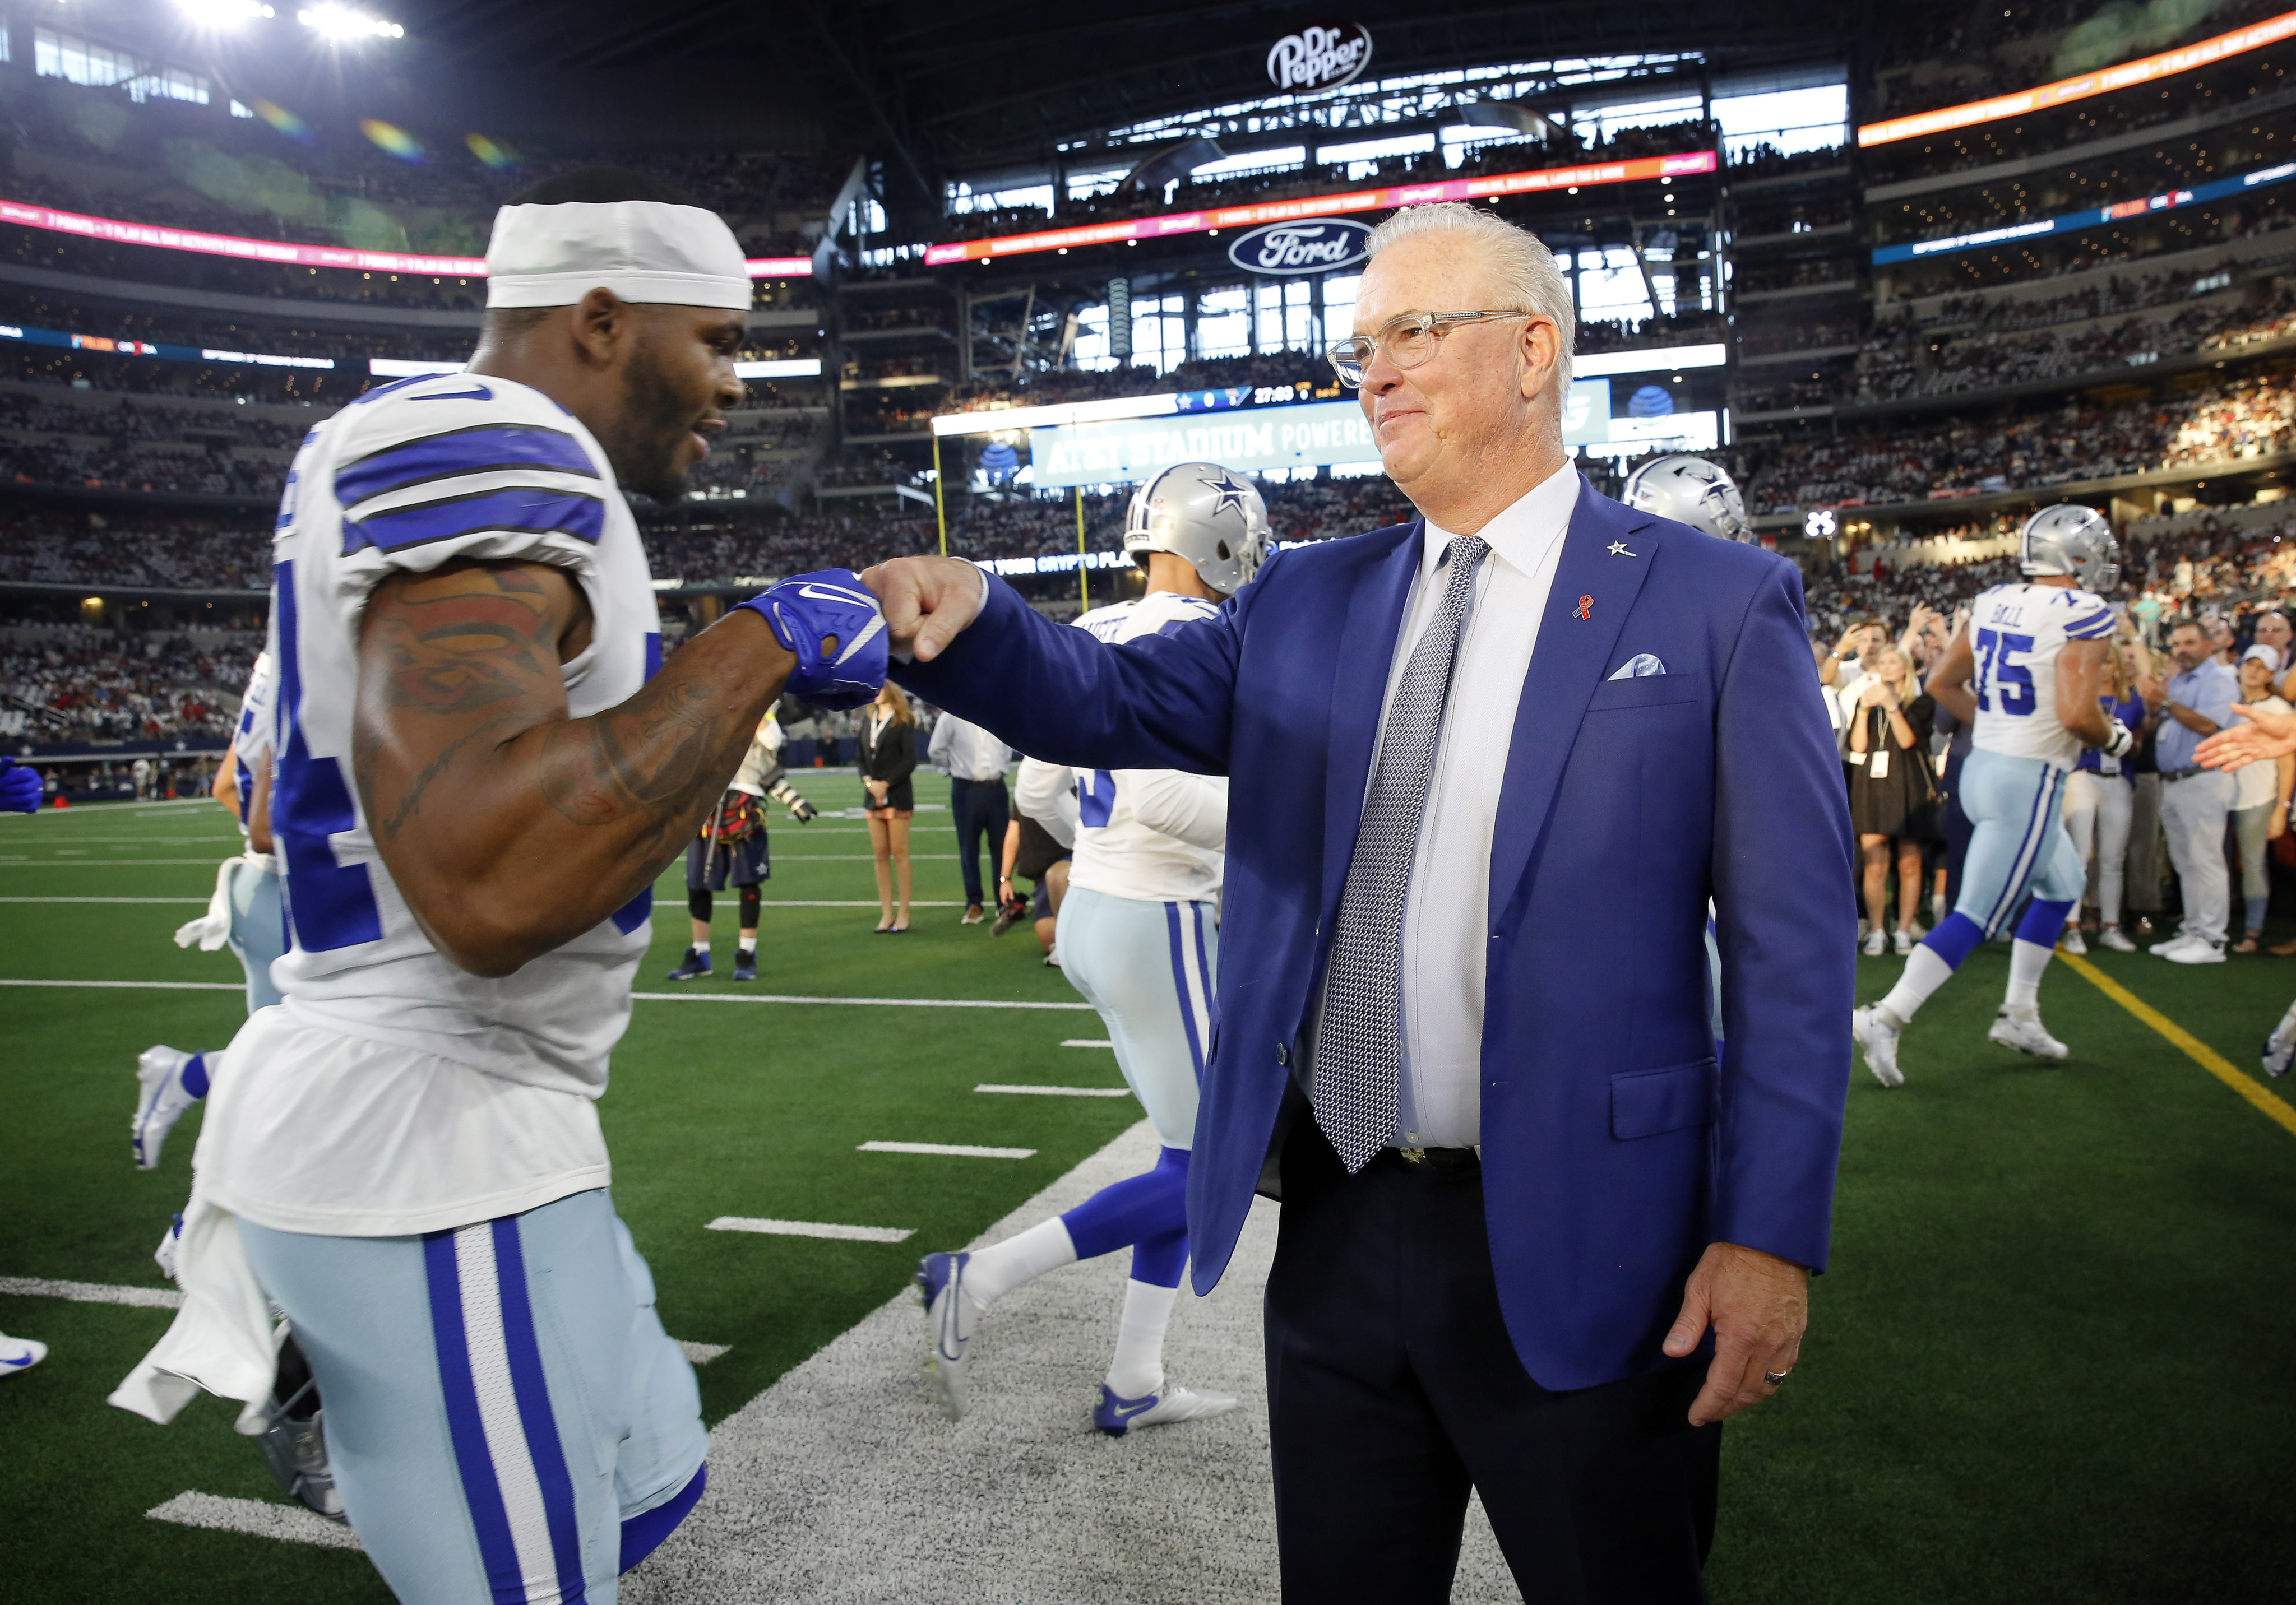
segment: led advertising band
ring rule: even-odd
[[[487,272],[484,258],[391,253],[217,234],[78,214],[32,204],[0,200],[0,221],[113,243],[138,245],[275,264],[438,276],[483,278]],[[748,259],[745,265],[752,280],[811,276],[813,269],[809,257]]]
[[[2203,67],[2296,35],[2296,11],[2193,45],[2005,95],[1862,126],[1857,130],[1857,143],[1864,148],[2028,114]]]
[[[1715,151],[1706,151],[1382,188],[1047,230],[1011,236],[934,244],[928,248],[923,260],[929,266],[1133,240],[1147,240],[1350,212],[1383,209],[1443,201],[1468,200],[1709,173],[1718,167]]]
[[[1875,249],[1870,255],[1876,265],[1949,255],[1988,246],[2078,231],[2146,215],[2208,202],[2296,178],[2296,162],[2284,164],[2190,188],[2059,216],[1962,234]]]

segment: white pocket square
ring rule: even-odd
[[[1636,656],[1606,677],[1613,681],[1660,676],[1664,676],[1668,671],[1660,659],[1653,654],[1643,653]]]

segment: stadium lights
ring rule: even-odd
[[[370,17],[340,5],[330,4],[299,12],[298,20],[332,41],[368,37],[403,38],[405,30],[402,25]]]

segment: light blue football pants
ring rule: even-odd
[[[1980,749],[1971,751],[1959,770],[1960,804],[1974,827],[1965,857],[1956,912],[1967,916],[1989,939],[2013,913],[2028,893],[2042,902],[2078,902],[2086,888],[2086,869],[2063,823],[2062,808],[2068,773],[2043,760],[2008,756]]]
[[[1209,902],[1134,900],[1072,886],[1061,904],[1055,944],[1062,972],[1105,1021],[1122,1074],[1153,1125],[1162,1147],[1185,1151],[1192,1149],[1201,1077],[1210,1047],[1218,942],[1215,905]]]
[[[329,1453],[345,1508],[368,1554],[403,1605],[613,1605],[627,1521],[675,1501],[700,1472],[708,1447],[693,1369],[656,1316],[652,1280],[604,1190],[593,1190],[509,1217],[417,1237],[353,1238],[284,1232],[239,1222],[248,1256],[269,1296],[284,1309],[318,1384]]]
[[[232,868],[228,894],[230,911],[229,946],[244,966],[248,1013],[282,1002],[282,995],[271,981],[270,966],[286,951],[285,930],[279,875],[243,859]]]

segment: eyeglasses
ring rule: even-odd
[[[1382,351],[1394,366],[1405,370],[1423,364],[1434,352],[1438,343],[1456,324],[1492,320],[1532,317],[1541,315],[1521,310],[1497,309],[1455,312],[1407,312],[1390,320],[1372,336],[1356,336],[1327,346],[1326,356],[1342,384],[1350,389],[1361,387],[1366,366]]]

